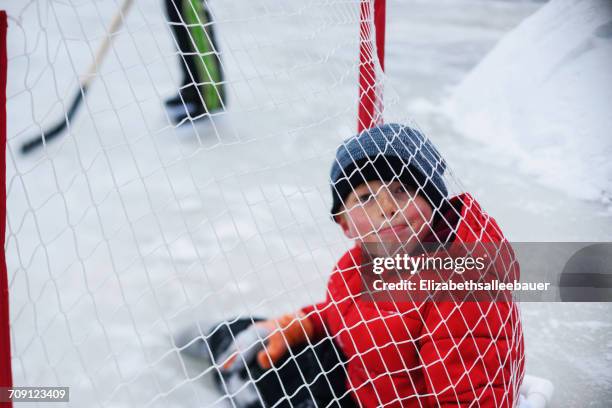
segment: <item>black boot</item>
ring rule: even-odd
[[[332,340],[328,338],[310,345],[306,344],[290,348],[291,352],[276,363],[277,369],[273,372],[261,368],[255,358],[246,366],[237,371],[225,372],[217,369],[215,377],[217,387],[221,393],[229,393],[233,405],[240,408],[270,407],[281,408],[308,408],[312,407],[353,408],[357,407],[346,387],[346,358]],[[238,334],[261,318],[241,318],[219,323],[213,325],[201,324],[177,337],[176,344],[183,353],[210,361],[220,362],[221,357],[237,338]],[[207,326],[214,328],[208,333],[200,332]]]
[[[171,121],[175,124],[182,124],[184,121],[189,120],[194,121],[200,119],[207,118],[209,112],[202,100],[202,96],[196,90],[195,86],[188,86],[188,87],[181,89],[177,95],[165,101],[165,106]]]

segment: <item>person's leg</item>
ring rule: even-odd
[[[166,101],[166,108],[174,123],[180,123],[187,119],[198,119],[203,117],[208,113],[219,110],[224,108],[224,92],[222,70],[218,49],[215,41],[213,25],[210,14],[202,0],[165,0],[167,17],[172,29],[173,35],[178,51],[179,61],[182,77],[181,86],[177,96]]]
[[[198,95],[206,114],[223,108],[225,100],[222,68],[219,55],[219,51],[214,34],[214,23],[204,0],[183,0],[183,16],[188,27],[194,53],[190,67],[196,79]]]
[[[183,331],[175,337],[174,341],[181,353],[214,365],[216,369],[213,373],[216,387],[220,393],[230,396],[234,406],[241,408],[248,408],[263,407],[262,399],[249,376],[253,372],[253,367],[241,365],[240,369],[230,370],[222,369],[221,365],[228,360],[233,350],[244,350],[265,338],[265,334],[259,333],[253,329],[253,323],[262,320],[258,318],[245,318],[235,320],[225,321],[213,324],[204,321],[194,325]],[[245,358],[244,354],[237,358]]]
[[[313,345],[303,345],[291,350],[291,354],[277,362],[275,369],[263,370],[254,359],[245,367],[238,371],[225,372],[219,369],[216,378],[216,383],[220,392],[230,394],[236,405],[240,407],[262,406],[262,400],[266,406],[289,407],[327,406],[336,407],[352,407],[356,406],[346,388],[345,358],[330,338]],[[202,336],[199,331],[205,330],[201,324],[197,331],[191,330],[191,334],[181,336],[182,340],[177,341],[177,345],[186,353],[192,356],[200,356],[206,360],[220,364],[226,357],[226,352],[237,340],[244,331],[251,328],[252,322],[261,320],[247,318],[229,322],[224,322],[210,326],[210,330]],[[249,346],[259,339],[255,334]]]
[[[346,388],[346,358],[331,339],[326,339],[312,345],[304,345],[291,351],[293,356],[288,356],[276,364],[277,369],[273,377],[268,370],[269,379],[260,382],[257,386],[261,394],[270,405],[284,399],[281,406],[292,407],[307,407],[314,406],[318,407],[351,408],[356,406]],[[290,398],[286,399],[288,395],[294,395]]]
[[[182,17],[184,0],[165,0],[166,11],[167,17],[171,27],[173,35],[173,41],[177,47],[180,71],[181,71],[181,88],[185,88],[189,85],[194,83],[197,79],[195,75],[195,63],[193,59],[194,50],[187,25]]]

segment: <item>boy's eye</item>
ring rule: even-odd
[[[404,186],[400,185],[393,189],[393,193],[398,194],[403,194],[407,193],[406,188]]]
[[[368,201],[372,198],[372,194],[368,192],[360,195],[358,197],[360,203],[364,203]]]

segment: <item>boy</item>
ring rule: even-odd
[[[319,364],[318,373],[328,374],[328,367],[343,367],[345,393],[332,383],[333,400],[341,406],[386,407],[459,406],[514,406],[523,374],[524,359],[522,334],[517,307],[511,302],[374,302],[363,297],[362,263],[369,248],[397,242],[408,252],[425,243],[434,243],[448,247],[477,242],[493,243],[506,241],[495,221],[484,213],[469,194],[449,198],[443,179],[445,163],[434,146],[418,132],[402,125],[386,124],[367,130],[343,143],[338,150],[331,174],[333,203],[332,216],[348,238],[355,240],[356,246],[342,256],[329,280],[326,301],[278,318],[256,323],[240,333],[222,353],[212,353],[224,373],[256,365],[264,371],[273,366],[282,367],[288,353],[299,356],[301,350],[319,346],[322,339],[333,339],[333,344],[324,351],[315,350],[315,358],[300,365],[306,372]],[[315,406],[325,406],[329,401],[312,392],[309,401]],[[329,355],[340,355],[341,365],[329,363]],[[264,349],[256,347],[258,337],[266,340]],[[269,392],[258,387],[261,395]],[[305,378],[306,387],[312,384]]]

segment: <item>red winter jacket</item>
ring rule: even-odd
[[[314,340],[327,336],[331,336],[347,357],[347,388],[351,390],[353,398],[363,407],[400,407],[461,406],[512,407],[518,399],[518,390],[524,374],[524,357],[523,338],[518,309],[513,302],[374,302],[361,299],[362,283],[359,273],[361,261],[361,247],[357,246],[346,253],[340,260],[330,278],[325,302],[302,308],[314,325]],[[455,217],[450,226],[445,222],[446,228],[434,227],[435,231],[447,230],[446,234],[453,233],[452,245],[469,242],[499,242],[505,240],[496,222],[482,211],[477,202],[467,193],[450,199],[451,205],[443,217],[448,220]],[[518,265],[514,262],[515,273],[518,280]]]

